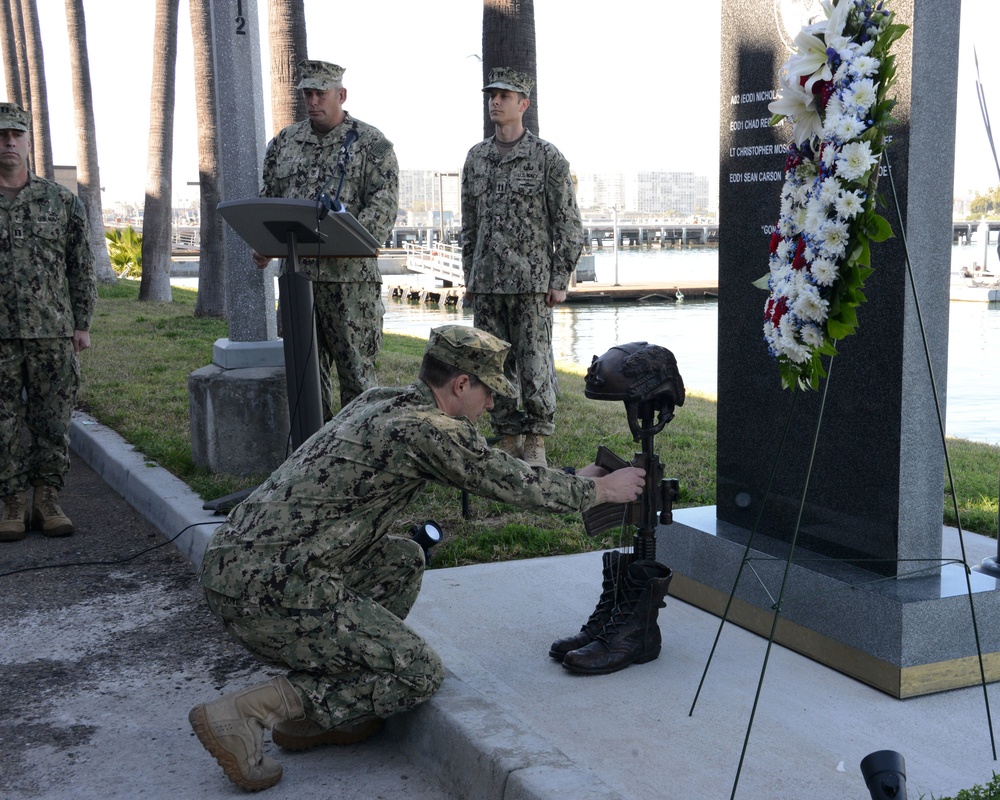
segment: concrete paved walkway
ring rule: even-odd
[[[580,629],[600,591],[600,553],[429,571],[409,622],[437,648],[450,672],[442,689],[431,702],[391,722],[382,739],[355,747],[290,756],[273,750],[285,766],[285,778],[267,797],[338,797],[584,798],[728,798],[732,795],[767,641],[727,624],[693,715],[688,715],[719,624],[717,618],[670,597],[660,617],[665,646],[659,660],[608,676],[574,676],[546,655],[550,641]],[[976,783],[986,784],[999,766],[992,756],[982,687],[899,701],[776,645],[771,653],[735,797],[742,798],[868,799],[858,765],[865,754],[882,749],[898,750],[907,760],[909,798],[952,795]],[[117,691],[106,718],[95,710],[109,690],[94,684],[89,723],[99,727],[104,744],[80,747],[71,768],[88,786],[74,782],[74,797],[221,797],[239,795],[187,731],[186,710],[207,695],[248,682],[253,668],[214,682],[199,663],[189,670],[176,674],[137,674]],[[72,444],[110,488],[121,493],[166,537],[192,522],[210,520],[200,500],[101,426],[77,416]],[[194,527],[178,540],[183,554],[199,559],[212,525]],[[966,534],[970,564],[997,552],[994,540]],[[400,773],[412,769],[417,780],[400,793]],[[340,774],[371,788],[347,793]],[[80,535],[66,541],[84,553],[89,541]],[[67,727],[81,711],[72,704],[64,710]],[[87,628],[89,616],[76,612],[73,627]],[[177,689],[143,692],[143,682]],[[138,701],[160,692],[165,696],[147,706]],[[389,763],[388,784],[379,783],[380,769]],[[663,541],[660,559],[669,563],[669,541]],[[107,789],[127,780],[129,794]],[[122,703],[131,709],[126,721],[115,711]],[[1000,708],[992,685],[988,692],[997,714]],[[957,532],[945,530],[946,543],[957,541]],[[16,797],[68,796],[44,792]]]

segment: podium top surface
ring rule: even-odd
[[[380,245],[354,216],[345,211],[328,213],[322,220],[318,219],[318,207],[316,201],[284,198],[254,198],[220,202],[217,208],[220,214],[239,236],[259,254],[272,258],[288,257],[290,242],[294,239],[297,255],[301,258],[317,257],[375,257]]]

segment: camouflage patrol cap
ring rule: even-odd
[[[484,93],[494,89],[503,89],[521,93],[528,97],[535,81],[527,75],[507,67],[498,67],[490,70],[488,83],[483,89]]]
[[[303,60],[297,64],[300,75],[300,79],[296,87],[298,89],[312,89],[324,91],[340,86],[345,68],[329,62],[314,60]]]
[[[474,375],[491,390],[507,397],[515,398],[518,392],[504,374],[503,365],[510,347],[509,343],[478,329],[463,325],[453,324],[432,329],[425,353],[444,363]]]
[[[0,130],[8,129],[19,130],[29,132],[30,119],[26,111],[16,104],[7,102],[8,103],[0,103]]]

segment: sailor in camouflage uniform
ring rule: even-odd
[[[533,81],[522,73],[503,67],[491,70],[487,87],[490,118],[495,123],[496,134],[470,149],[462,172],[462,243],[466,298],[471,298],[476,326],[513,343],[505,371],[520,393],[514,400],[498,398],[490,421],[502,449],[535,465],[547,465],[543,438],[553,433],[556,401],[552,370],[552,307],[565,300],[570,277],[582,251],[584,236],[568,162],[552,144],[540,139],[523,127],[522,118],[528,106]],[[518,411],[518,398],[523,404],[523,414]]]
[[[96,279],[85,214],[81,201],[67,189],[28,171],[29,116],[13,103],[0,103],[0,334],[0,499],[3,505],[0,521],[0,542],[23,539],[29,525],[48,536],[71,535],[74,527],[58,505],[58,495],[70,465],[68,431],[79,382],[78,353],[90,346],[89,328],[96,299]],[[30,434],[30,450],[23,448],[22,429],[26,425]],[[27,497],[28,486],[34,487],[30,518]]]
[[[493,405],[493,394],[513,396],[514,390],[502,371],[509,344],[471,327],[450,324],[431,331],[418,381],[406,388],[375,388],[366,392],[306,442],[246,500],[237,506],[209,542],[200,573],[209,605],[232,635],[260,658],[287,671],[284,676],[195,707],[188,716],[198,736],[232,781],[245,789],[264,789],[281,779],[281,766],[260,753],[264,728],[273,728],[272,739],[284,749],[301,750],[320,745],[358,742],[378,731],[384,718],[410,709],[432,697],[445,676],[441,660],[432,648],[403,622],[420,590],[425,561],[422,547],[410,538],[390,534],[397,516],[431,481],[531,509],[563,513],[584,510],[599,502],[632,502],[643,489],[643,470],[628,468],[608,474],[591,464],[574,475],[558,470],[533,468],[497,449],[491,449],[473,423]]]
[[[303,91],[309,118],[284,128],[269,144],[264,158],[262,196],[315,200],[324,188],[335,192],[337,181],[328,185],[337,173],[338,156],[350,130],[357,134],[357,140],[350,146],[350,158],[339,199],[343,205],[379,243],[387,239],[396,220],[398,201],[398,166],[392,143],[376,128],[350,116],[342,107],[348,93],[342,84],[344,68],[327,62],[310,60],[299,62],[300,78],[297,88]],[[375,363],[383,342],[382,324],[384,310],[381,294],[381,278],[376,258],[301,258],[300,273],[314,281],[313,288],[325,419],[333,417],[332,370],[336,364],[342,407],[366,389],[377,385]],[[267,266],[268,259],[255,255],[257,266]]]

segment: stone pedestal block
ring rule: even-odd
[[[240,475],[258,474],[267,475],[284,461],[289,443],[289,421],[284,367],[227,369],[211,364],[191,373],[188,380],[190,405],[192,457],[195,463],[217,473]]]
[[[882,578],[865,569],[799,549],[790,566],[774,641],[900,699],[979,684],[982,680],[966,579],[956,530],[938,528],[945,566],[920,574],[929,564],[910,563],[905,566],[912,575],[903,580]],[[740,578],[726,620],[766,637],[770,636],[788,552],[787,542],[758,532],[747,550],[750,531],[717,519],[715,507],[675,509],[673,525],[660,527],[657,533],[659,558],[675,571],[669,593],[687,602],[722,617],[738,574]],[[992,622],[1000,613],[1000,581],[975,571],[970,576],[986,681],[1000,680],[1000,631]],[[749,560],[740,573],[743,556]]]

